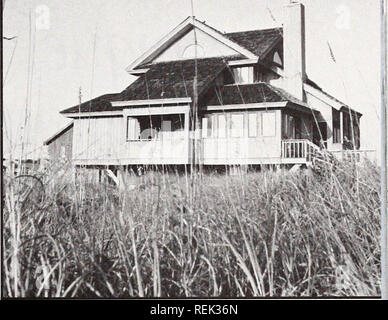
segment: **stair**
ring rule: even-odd
[[[104,171],[107,176],[114,182],[116,186],[119,186],[120,184],[119,178],[115,175],[113,171],[109,169],[105,169]]]

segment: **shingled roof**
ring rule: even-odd
[[[153,99],[170,98],[193,97],[193,85],[195,73],[195,59],[175,61],[154,64],[150,65],[150,69],[126,89],[122,93],[123,100],[140,100]],[[198,91],[199,96],[227,65],[223,58],[206,58],[197,60],[198,77],[197,79]]]
[[[93,112],[118,110],[123,109],[118,107],[112,107],[109,101],[145,100],[189,97],[193,98],[193,86],[195,71],[195,59],[167,62],[150,65],[150,69],[120,93],[103,95],[81,104],[81,106],[75,106],[60,112],[63,113]],[[197,80],[198,96],[207,89],[212,82],[223,69],[227,67],[226,61],[222,58],[197,59],[197,64],[198,76]]]
[[[263,82],[258,82],[260,83],[237,85],[227,85],[219,89],[216,88],[213,96],[208,103],[208,105],[219,105],[242,104],[253,103],[276,102],[284,102],[289,101],[299,105],[306,106],[306,103],[290,95],[285,91]]]
[[[227,33],[223,35],[261,58],[263,58],[273,47],[276,43],[282,39],[282,28],[272,28],[270,29],[256,30],[239,32]]]
[[[107,111],[120,110],[120,108],[115,107],[113,108],[110,102],[113,101],[120,101],[121,99],[121,94],[119,93],[113,93],[109,94],[106,94],[85,102],[80,105],[77,105],[67,109],[60,111],[61,114],[69,113],[88,112],[96,112]]]

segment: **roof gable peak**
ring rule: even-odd
[[[200,21],[193,16],[189,16],[160,40],[153,46],[126,68],[127,72],[132,73],[137,71],[133,70],[142,65],[152,62],[175,43],[190,32],[194,28],[203,32],[207,36],[215,40],[226,48],[229,48],[230,52],[237,53],[250,59],[257,59],[258,56],[246,48],[228,38],[224,34],[203,22]]]

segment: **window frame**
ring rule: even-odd
[[[233,67],[233,76],[235,84],[250,84],[254,83],[255,79],[254,74],[254,66],[249,65],[247,66],[239,66]],[[243,76],[244,72],[246,72],[246,78],[245,80]]]
[[[225,113],[220,113],[218,114],[217,115],[217,124],[216,133],[218,133],[214,136],[217,138],[222,138],[220,139],[228,138],[228,134],[227,133],[228,129],[227,116]],[[220,134],[221,130],[220,132],[221,125],[220,127],[220,118],[223,117],[224,119],[224,123],[223,130],[224,134],[222,137]]]
[[[126,140],[127,142],[132,141],[141,141],[141,139],[137,138],[130,138],[129,130],[130,128],[130,120],[132,120],[138,122],[138,121],[135,117],[127,116],[126,119]],[[132,133],[134,137],[135,135],[135,131],[136,127],[135,126],[132,128],[133,132]]]

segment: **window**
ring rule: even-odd
[[[340,112],[336,111],[338,110],[333,110],[333,143],[341,143],[340,128]]]
[[[253,75],[253,67],[251,66],[249,67],[239,67],[233,68],[233,72],[235,83],[244,84],[248,83],[252,83],[254,82]]]
[[[283,135],[283,139],[291,139],[295,138],[295,118],[291,115],[287,114],[283,114],[283,122],[284,126]]]
[[[248,136],[251,137],[257,137],[258,127],[258,120],[257,113],[249,113],[248,116]]]
[[[300,117],[282,113],[282,139],[300,139],[302,135],[302,129],[301,131],[302,123],[301,119]]]
[[[262,114],[262,133],[264,137],[268,137],[275,136],[276,134],[276,121],[275,112],[266,112]]]
[[[278,51],[275,51],[274,55],[273,56],[273,62],[280,66],[282,66],[282,60]]]
[[[136,118],[127,117],[127,140],[137,140],[139,139],[140,129],[138,121]]]
[[[174,131],[183,131],[184,129],[184,115],[179,114],[181,115],[176,115],[176,116],[171,118],[172,124],[171,130]]]
[[[219,114],[218,117],[218,137],[221,138],[225,138],[226,136],[226,118],[224,114]]]
[[[171,138],[172,126],[172,121],[170,120],[162,120],[161,127],[161,133],[163,138],[165,139],[169,139]]]
[[[349,114],[345,113],[343,113],[343,128],[344,142],[351,142],[352,140],[352,135],[351,120]]]
[[[127,140],[147,140],[166,139],[170,139],[181,136],[183,132],[184,128],[184,116],[176,114],[170,115],[159,115],[145,116],[127,117]]]
[[[206,117],[202,118],[202,138],[207,138],[208,136],[208,126],[210,121],[209,121],[210,119]]]
[[[216,114],[212,114],[210,115],[206,115],[202,120],[202,137],[205,138],[217,137],[216,130],[217,116]]]
[[[231,114],[230,127],[231,133],[231,137],[243,137],[244,135],[244,115],[242,114]]]

